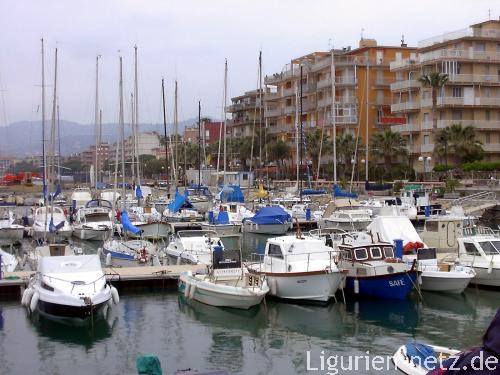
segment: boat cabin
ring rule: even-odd
[[[476,258],[483,258],[489,261],[498,260],[500,261],[500,238],[495,234],[491,228],[485,227],[475,227],[471,228],[465,228],[458,242],[459,246],[459,254],[460,260],[472,260]]]
[[[376,261],[394,260],[395,258],[393,246],[392,244],[383,242],[370,244],[360,245],[339,245],[339,249],[341,253],[342,260],[348,261],[354,263],[356,262],[361,263]]]
[[[423,231],[420,236],[425,243],[430,247],[434,247],[438,249],[456,250],[458,245],[457,238],[461,235],[463,227],[463,218],[446,216],[441,217],[437,216],[426,220]]]

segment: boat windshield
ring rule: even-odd
[[[500,241],[482,241],[484,242],[480,242],[480,245],[486,255],[500,255]]]

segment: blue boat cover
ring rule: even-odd
[[[208,187],[202,184],[201,185],[197,184],[192,184],[189,188],[189,189],[193,190],[198,194],[200,194],[208,197],[212,197],[212,195]]]
[[[127,213],[124,211],[123,211],[120,216],[122,225],[125,231],[127,231],[132,233],[135,235],[137,235],[141,233],[141,230],[133,225],[130,220]]]
[[[102,182],[98,182],[100,181],[96,182],[96,188],[99,189],[104,189],[106,188],[106,184]]]
[[[53,216],[51,216],[51,219],[49,225],[49,232],[52,233],[56,232],[64,226],[64,221],[63,221],[56,225],[54,225]]]
[[[143,198],[143,196],[142,191],[140,185],[137,185],[136,188],[135,194],[137,199],[139,199]]]
[[[237,202],[244,203],[244,196],[239,185],[233,185],[230,184],[223,186],[219,194],[219,199],[223,202]]]
[[[325,194],[328,192],[324,189],[314,189],[310,188],[312,189],[303,189],[301,193],[303,195],[314,195]]]
[[[260,224],[280,224],[291,221],[291,216],[285,211],[280,207],[262,207],[253,217],[244,219],[243,221],[248,220],[252,221],[253,223]]]
[[[184,196],[177,191],[175,197],[167,206],[170,212],[177,212],[182,208],[193,208],[192,204],[191,203],[188,198],[188,193],[186,189]]]
[[[220,224],[229,224],[229,216],[227,211],[220,211],[217,217],[217,223]]]
[[[407,342],[406,347],[407,357],[409,357],[413,363],[424,368],[428,370],[434,370],[438,366],[439,362],[434,351],[432,347],[421,343]],[[431,357],[433,359],[427,359]]]
[[[338,185],[334,185],[334,189],[333,194],[335,197],[356,198],[359,196],[355,193],[343,191]]]

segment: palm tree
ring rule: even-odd
[[[457,165],[468,162],[482,159],[483,152],[482,143],[477,139],[474,127],[469,125],[467,126],[457,123],[458,124],[453,124],[449,127],[442,129],[437,133],[436,140],[436,151],[439,155],[444,156],[446,167],[447,163],[448,155],[452,155],[454,160]]]
[[[277,140],[279,141],[269,143],[266,145],[268,148],[268,156],[270,160],[275,161],[278,169],[278,174],[281,176],[285,160],[289,159],[290,151],[290,146],[285,142],[281,140]]]
[[[432,72],[428,74],[421,76],[418,80],[425,86],[431,88],[432,108],[433,130],[434,134],[436,134],[438,128],[437,123],[437,90],[441,88],[448,80],[448,74],[445,74],[437,72]]]
[[[356,143],[356,139],[351,133],[345,133],[337,137],[336,145],[337,159],[337,164],[343,165],[342,166],[343,173],[345,177],[350,173],[352,166],[351,160],[353,159],[355,153]]]
[[[392,177],[392,167],[393,162],[398,160],[401,156],[405,156],[408,152],[403,138],[400,133],[394,132],[387,128],[385,131],[376,133],[373,137],[371,147],[372,152],[377,159],[382,159],[386,171],[389,171],[388,176]]]
[[[332,150],[332,145],[327,137],[321,138],[322,131],[318,128],[314,128],[309,130],[306,134],[307,150],[307,154],[311,159],[313,167],[313,171],[317,171],[317,167],[319,162],[320,162],[319,158],[320,144],[321,146],[321,154],[322,156],[330,154]]]

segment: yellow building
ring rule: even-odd
[[[407,139],[412,159],[417,171],[423,171],[425,166],[418,160],[431,158],[431,167],[434,163],[433,151],[434,147],[433,134],[431,90],[420,83],[419,78],[432,72],[448,73],[449,80],[438,93],[437,106],[438,128],[443,128],[456,123],[473,126],[477,131],[477,137],[482,142],[486,160],[500,160],[500,20],[491,20],[470,26],[469,28],[427,39],[419,42],[418,48],[409,58],[393,61],[390,65],[390,70],[395,76],[397,82],[390,84],[393,97],[392,112],[407,119],[406,124],[393,126],[393,130],[398,131]]]
[[[349,47],[344,49],[312,53],[295,59],[285,66],[281,73],[265,76],[265,85],[273,88],[265,94],[265,114],[268,125],[268,136],[288,142],[293,151],[292,159],[296,154],[296,128],[302,110],[302,122],[304,131],[316,127],[321,129],[324,125],[325,135],[331,138],[334,122],[337,129],[337,135],[347,132],[360,137],[359,144],[365,144],[367,129],[369,140],[374,132],[388,125],[401,122],[401,118],[395,118],[390,112],[391,97],[390,84],[395,81],[395,74],[389,70],[390,61],[402,61],[415,51],[404,44],[398,47],[386,46],[378,46],[376,41],[371,39],[362,39],[358,48],[353,50]],[[333,96],[335,96],[335,116],[332,110]],[[302,108],[300,108],[300,93],[302,89]],[[301,67],[302,69],[302,86],[300,82]]]

